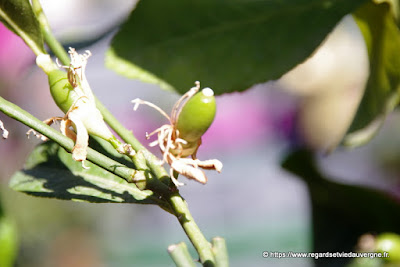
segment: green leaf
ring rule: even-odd
[[[44,51],[43,39],[39,23],[34,13],[30,4],[29,0],[0,0],[0,21],[11,30],[22,38],[33,51],[37,54]]]
[[[239,0],[193,0],[189,1],[175,0],[165,1],[147,0],[140,1],[128,20],[114,38],[110,49],[106,55],[106,65],[124,76],[140,79],[149,82],[158,82],[165,88],[174,88],[181,93],[186,92],[198,80],[205,86],[212,87],[216,94],[244,90],[257,83],[279,78],[283,74],[308,57],[344,15],[350,13],[366,0],[261,0],[257,1]]]
[[[400,205],[399,201],[385,192],[371,188],[334,182],[332,178],[326,177],[318,170],[313,154],[305,150],[298,150],[288,155],[282,164],[283,168],[303,179],[306,183],[310,192],[312,209],[313,241],[314,247],[313,251],[323,252],[328,251],[353,251],[360,236],[366,233],[374,233],[391,232],[400,233],[399,224],[400,226]],[[324,259],[318,259],[318,266],[344,266],[342,262],[349,259],[337,259],[334,264],[328,265],[329,258]]]
[[[399,101],[400,71],[400,33],[391,9],[391,5],[386,2],[376,4],[371,1],[365,4],[354,13],[354,17],[360,28],[367,44],[370,62],[370,75],[365,93],[349,132],[344,141],[344,144],[350,146],[357,146],[365,143],[371,139],[377,132],[383,123],[387,115],[395,108]]]
[[[69,200],[84,201],[100,203],[106,202],[127,203],[156,204],[163,206],[165,209],[165,203],[154,196],[152,191],[148,190],[139,190],[133,183],[129,183],[123,179],[87,161],[84,163],[89,169],[82,168],[82,163],[73,160],[71,154],[67,152],[55,143],[51,142],[46,142],[36,147],[29,157],[23,170],[19,171],[11,178],[10,187],[17,191],[36,196],[54,198]]]

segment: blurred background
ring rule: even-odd
[[[227,242],[231,266],[313,266],[313,259],[264,259],[261,252],[313,251],[313,224],[311,199],[306,182],[282,169],[281,162],[290,149],[305,142],[297,126],[302,102],[298,97],[283,91],[275,84],[271,82],[255,86],[247,91],[217,97],[218,110],[216,119],[204,138],[198,154],[200,158],[218,158],[225,166],[221,175],[209,171],[207,185],[185,180],[186,185],[180,191],[206,238],[222,235]],[[0,114],[0,118],[10,133],[8,140],[0,140],[0,197],[5,212],[16,226],[18,238],[18,252],[16,267],[51,267],[74,266],[79,267],[174,266],[166,250],[168,245],[182,241],[189,242],[175,218],[157,207],[122,204],[94,204],[35,198],[8,189],[8,183],[13,173],[22,167],[26,158],[39,141],[26,136],[27,127]],[[155,103],[169,113],[179,95],[164,91],[156,86],[124,78],[104,67],[104,54],[118,26],[130,13],[136,1],[108,0],[60,1],[41,1],[55,33],[64,44],[76,47],[79,51],[90,50],[93,54],[88,63],[87,76],[93,91],[99,98],[127,128],[132,130],[137,138],[146,144],[145,133],[150,132],[166,122],[157,112],[144,106],[134,113],[131,99],[139,98]],[[320,168],[333,182],[377,188],[398,199],[400,192],[398,172],[399,145],[400,141],[399,114],[394,113],[376,138],[366,146],[349,151],[340,148],[327,156],[321,154],[316,158]],[[42,120],[62,114],[51,99],[45,74],[34,64],[35,56],[19,38],[0,24],[0,94]]]

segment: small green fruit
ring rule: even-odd
[[[390,257],[384,258],[384,259],[391,262],[400,262],[400,236],[394,233],[383,233],[379,235],[378,235],[376,239],[376,251],[382,253],[387,252],[389,256]]]
[[[50,91],[53,98],[59,108],[65,113],[67,113],[73,103],[78,99],[78,95],[68,80],[68,76],[66,72],[57,69],[52,71],[48,73],[48,79],[50,87]]]
[[[214,119],[216,111],[216,104],[213,90],[209,88],[205,88],[200,92],[199,92],[187,101],[180,111],[176,125],[177,130],[179,130],[179,137],[183,139],[189,143],[197,143],[200,139],[202,135],[206,132],[212,123]]]
[[[14,222],[8,218],[0,216],[0,266],[5,267],[9,267],[14,266],[18,251],[18,243],[17,230]]]

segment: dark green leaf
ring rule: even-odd
[[[400,84],[400,33],[395,20],[391,11],[391,6],[387,3],[376,4],[371,1],[364,5],[355,12],[354,16],[363,34],[367,44],[370,62],[370,75],[365,93],[349,132],[351,133],[344,139],[344,144],[350,146],[355,146],[363,144],[373,137],[382,124],[386,117],[397,105],[400,97],[398,91]]]
[[[71,154],[59,147],[56,143],[50,142],[46,142],[36,147],[28,159],[25,168],[14,175],[10,182],[10,187],[17,191],[20,191],[31,195],[69,200],[96,202],[100,203],[105,202],[130,203],[153,204],[162,205],[161,201],[149,190],[140,190],[133,184],[127,182],[123,179],[87,161],[84,162],[88,169],[83,168],[81,162],[77,162],[73,160]]]
[[[257,83],[276,79],[309,56],[342,17],[351,12],[366,0],[261,0],[257,1],[239,0],[193,0],[189,1],[175,0],[166,1],[146,0],[140,1],[128,20],[113,40],[106,58],[106,64],[119,73],[128,77],[141,79],[150,82],[160,82],[165,87],[174,88],[182,93],[194,85],[194,81],[199,80],[203,86],[209,86],[218,94],[235,91],[242,91]],[[148,71],[155,75],[150,77]]]
[[[302,150],[291,153],[284,161],[282,165],[285,169],[298,176],[307,183],[311,198],[312,209],[313,241],[314,247],[313,251],[319,252],[354,251],[358,239],[361,235],[369,232],[374,233],[391,232],[400,233],[399,224],[400,226],[400,205],[399,201],[382,191],[364,187],[333,182],[330,178],[324,177],[317,168],[312,152]],[[349,259],[337,259],[332,265],[332,260],[328,263],[329,259],[317,259],[317,266],[343,266],[343,262]]]
[[[38,49],[44,52],[43,39],[39,23],[33,11],[29,0],[0,0],[0,21],[11,30],[18,35],[34,50]],[[34,46],[37,48],[32,48]]]

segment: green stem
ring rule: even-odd
[[[49,24],[47,18],[44,13],[41,5],[39,0],[32,0],[32,5],[33,11],[35,14],[39,22],[44,39],[46,43],[49,47],[51,51],[55,54],[64,65],[69,65],[70,60],[68,54],[63,47],[54,36]]]
[[[182,243],[170,245],[168,248],[168,251],[171,257],[175,263],[177,267],[194,267],[196,266],[193,260],[190,255],[187,247],[185,243],[181,242]]]
[[[183,228],[199,255],[201,263],[205,266],[215,266],[215,261],[213,253],[211,247],[211,245],[206,239],[192,217],[186,203],[178,193],[170,195],[169,201],[172,207],[179,222]]]
[[[228,267],[229,265],[228,253],[225,240],[221,237],[214,237],[212,240],[212,250],[214,254],[216,267]]]
[[[157,178],[157,174],[155,175],[148,166],[145,154],[143,150],[140,150],[136,153],[132,155],[130,149],[124,148],[124,144],[120,141],[114,137],[113,137],[106,141],[98,137],[94,137],[98,143],[102,145],[104,149],[107,149],[105,142],[109,145],[115,149],[112,151],[107,151],[111,154],[116,153],[118,150],[121,156],[121,153],[127,157],[134,163],[135,169],[140,170],[147,174],[146,179],[146,184],[144,187],[152,190],[156,192],[161,196],[168,196],[171,192],[167,184],[162,182],[163,178],[161,179]]]
[[[24,124],[45,136],[54,141],[69,152],[71,152],[74,146],[74,142],[70,139],[51,127],[44,123],[27,112],[14,104],[0,97],[0,111],[12,118],[19,121]],[[136,170],[128,168],[117,162],[94,150],[89,148],[87,158],[91,161],[97,165],[104,168],[129,181],[136,175]]]

